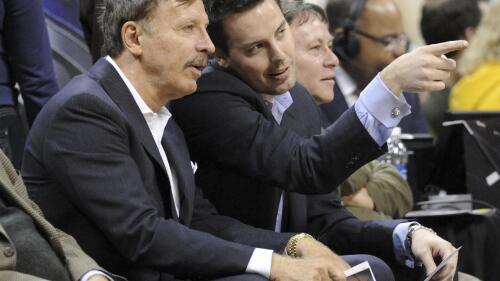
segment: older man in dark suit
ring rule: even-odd
[[[106,0],[103,29],[107,57],[100,60],[85,74],[75,78],[44,109],[31,130],[25,154],[25,163],[22,170],[31,196],[38,203],[52,223],[73,235],[87,252],[104,266],[135,281],[170,280],[188,279],[203,280],[227,277],[223,280],[262,280],[269,278],[280,280],[329,280],[332,275],[341,276],[348,265],[333,267],[330,262],[337,257],[326,247],[303,234],[295,235],[262,230],[241,223],[232,218],[219,216],[211,205],[201,197],[200,191],[196,188],[188,151],[182,134],[165,105],[169,101],[193,93],[196,89],[196,81],[214,48],[206,31],[208,20],[202,0],[161,0]],[[285,249],[290,255],[304,258],[295,259],[281,255]]]

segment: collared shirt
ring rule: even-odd
[[[179,217],[179,207],[180,203],[177,178],[175,170],[171,169],[169,162],[164,149],[162,146],[161,141],[167,124],[172,115],[166,107],[162,107],[159,112],[153,112],[140,95],[130,81],[124,74],[116,63],[111,57],[107,56],[106,60],[112,64],[117,71],[131,93],[145,119],[150,130],[165,167],[170,183],[172,196],[177,214]]]
[[[337,66],[335,70],[335,79],[337,83],[337,85],[340,89],[342,93],[349,108],[353,106],[358,98],[358,96],[354,93],[357,89],[357,87],[356,83],[352,77],[341,67]]]
[[[280,95],[272,96],[271,100],[266,101],[266,103],[270,103],[270,110],[275,120],[279,124],[281,124],[282,118],[285,112],[293,103],[293,99],[288,91]],[[282,227],[283,209],[284,192],[282,192],[280,198],[276,219],[275,228],[275,232],[281,232]]]
[[[175,208],[179,216],[179,196],[177,178],[175,170],[171,169],[164,149],[161,144],[161,140],[166,126],[171,116],[171,114],[165,106],[157,113],[153,112],[144,101],[135,88],[116,63],[111,57],[107,56],[106,59],[117,71],[131,93],[134,99],[141,111],[148,125],[159,151],[170,181],[172,195],[174,199]],[[273,250],[255,248],[246,269],[246,273],[256,273],[268,278],[270,277]]]
[[[361,93],[354,105],[357,116],[372,138],[376,141],[378,145],[382,146],[390,135],[394,127],[396,127],[403,118],[411,113],[411,108],[402,94],[398,97],[389,90],[378,74]],[[411,222],[399,224],[393,231],[393,241],[394,251],[397,261],[409,267],[414,267],[415,263],[411,250],[407,248],[406,239]],[[280,95],[274,96],[275,103],[278,108],[274,109],[274,103],[271,111],[277,123],[281,123],[283,115],[286,110],[293,102],[289,92]],[[282,210],[282,200],[280,200],[280,206]],[[278,213],[279,217],[282,214]]]

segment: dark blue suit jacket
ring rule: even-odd
[[[30,125],[42,107],[58,90],[53,68],[48,37],[45,24],[41,0],[1,0],[0,5],[0,105],[13,105],[17,104],[18,93],[14,87],[15,83],[19,83]]]
[[[22,172],[31,198],[37,202],[52,223],[75,237],[85,251],[105,268],[134,280],[171,280],[173,276],[182,278],[213,277],[244,273],[254,247],[268,248],[281,252],[291,235],[261,230],[243,224],[233,219],[217,215],[215,209],[202,196],[195,186],[193,173],[186,144],[182,133],[173,119],[169,121],[162,142],[172,168],[177,174],[181,202],[179,219],[175,212],[167,173],[147,124],[127,87],[116,71],[105,59],[101,59],[91,68],[90,72],[75,78],[44,107],[30,132],[25,155]]]
[[[417,134],[418,133],[428,133],[427,125],[424,117],[421,111],[419,96],[416,94],[404,93],[405,98],[410,106],[412,113],[401,121],[399,125],[402,129],[403,133]],[[344,96],[340,88],[335,83],[334,92],[334,100],[329,103],[320,105],[322,116],[323,125],[326,126],[336,121],[348,108],[348,106]]]
[[[361,222],[350,214],[341,204],[337,195],[331,192],[341,182],[362,165],[381,154],[381,150],[361,124],[353,109],[346,112],[337,123],[327,128],[324,134],[320,135],[321,129],[319,110],[311,96],[299,84],[290,90],[294,103],[286,110],[280,126],[276,123],[271,113],[260,96],[239,78],[225,71],[217,69],[203,75],[198,81],[197,94],[172,102],[172,112],[186,136],[193,160],[197,162],[199,167],[196,176],[197,183],[221,214],[229,215],[252,225],[274,230],[281,193],[285,190],[282,231],[309,232],[341,254],[368,253],[390,259],[394,257],[392,243],[392,230],[398,222]],[[329,193],[316,196],[303,195]]]

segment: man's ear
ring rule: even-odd
[[[476,30],[476,28],[472,27],[467,27],[464,32],[464,36],[463,37],[465,38],[462,38],[470,42],[470,40],[474,37]]]
[[[225,53],[218,49],[216,49],[214,55],[219,66],[224,68],[228,68],[229,66],[229,62],[226,54]]]
[[[143,50],[141,41],[144,31],[140,25],[136,22],[132,21],[127,21],[122,27],[121,32],[123,45],[124,49],[126,49],[135,56],[141,55]]]

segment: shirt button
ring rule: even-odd
[[[401,113],[401,111],[399,107],[396,107],[392,109],[391,113],[391,117],[394,118],[398,117]]]
[[[3,253],[5,257],[12,257],[15,253],[13,249],[9,247],[7,247],[4,251]]]

